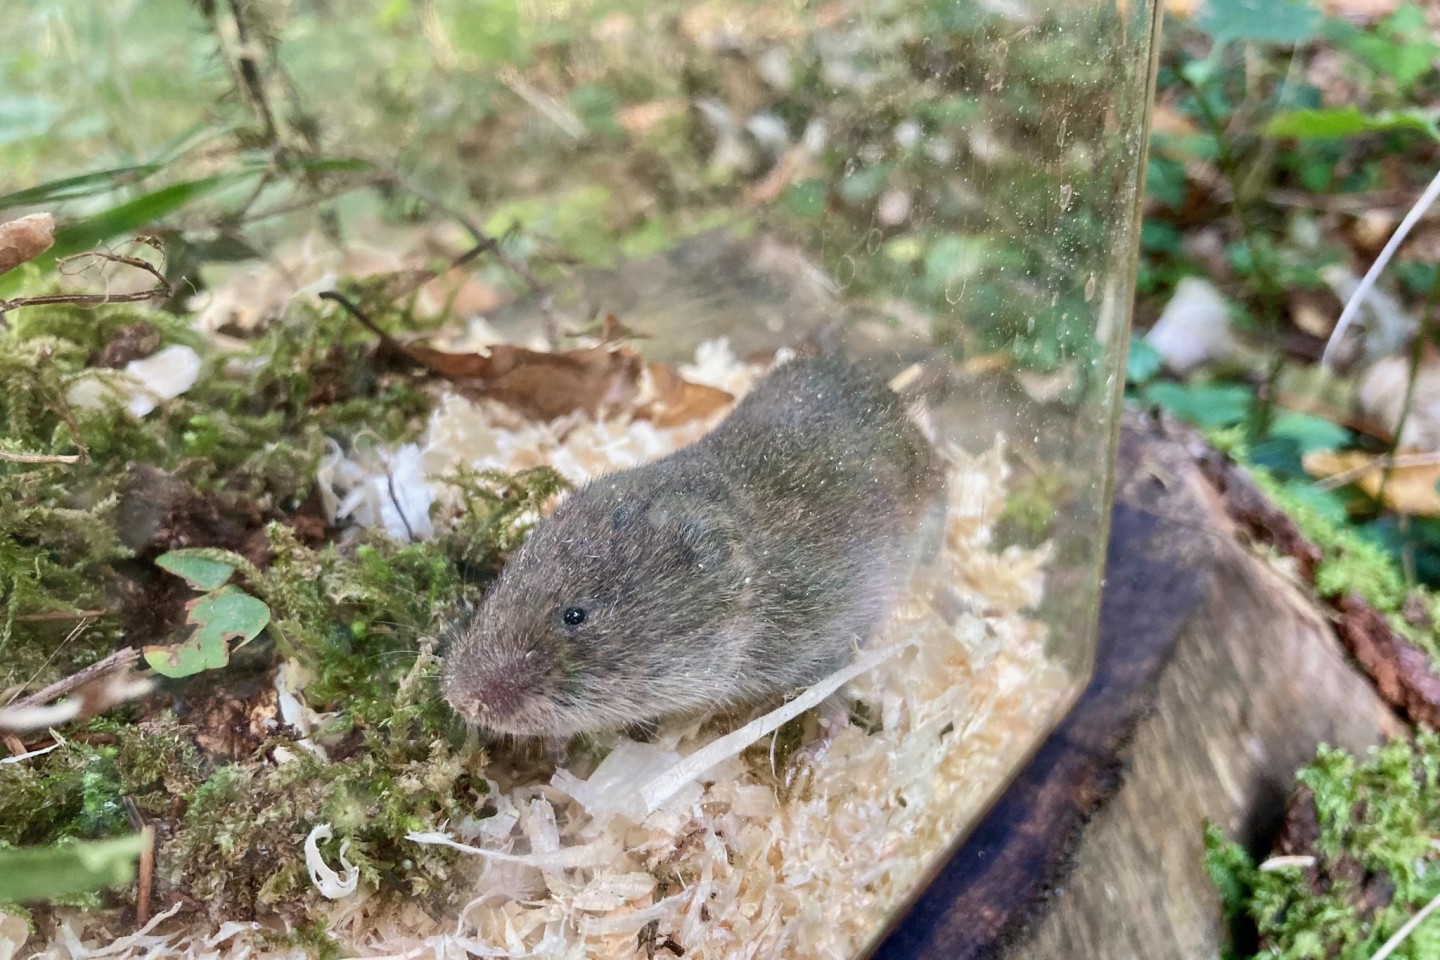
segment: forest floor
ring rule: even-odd
[[[434,690],[434,616],[491,577],[566,480],[540,463],[516,472],[454,472],[455,500],[433,506],[387,454],[416,441],[441,384],[459,384],[543,420],[622,398],[637,418],[668,427],[703,422],[730,400],[722,388],[647,357],[633,320],[559,294],[576,275],[663,253],[714,228],[779,238],[896,326],[924,320],[929,338],[976,367],[1000,368],[1037,393],[1085,395],[1084,364],[1104,351],[1068,319],[1090,299],[1083,282],[1029,288],[1014,276],[1064,266],[1066,244],[1092,242],[1115,210],[1085,196],[1045,243],[1023,234],[1046,215],[1034,196],[1078,173],[1041,147],[1047,96],[1096,126],[1128,109],[1083,20],[1038,12],[1012,51],[991,22],[941,2],[827,3],[806,11],[701,3],[671,15],[620,1],[543,18],[521,3],[375,2],[349,19],[262,0],[188,9],[180,23],[156,4],[113,5],[100,17],[69,1],[5,5],[0,34],[37,36],[47,54],[0,54],[0,222],[38,214],[0,240],[0,720],[11,761],[0,767],[0,902],[10,863],[53,877],[55,901],[148,914],[147,882],[189,899],[300,916],[314,894],[301,830],[276,834],[274,823],[336,823],[363,882],[436,897],[456,852],[398,841],[484,804],[483,750],[457,730]],[[1440,169],[1440,10],[1385,0],[1213,0],[1202,7],[1174,0],[1158,55],[1126,397],[1193,423],[1256,476],[1326,552],[1321,594],[1360,593],[1435,663],[1440,655],[1440,218],[1420,217],[1347,332],[1334,333],[1345,302]],[[1270,956],[1366,958],[1440,892],[1440,744],[1427,734],[1366,759],[1325,752],[1301,778],[1316,818],[1317,871],[1261,870],[1265,854],[1210,837],[1212,867],[1233,917]],[[1043,538],[1064,484],[1041,473],[1011,495],[1005,518],[1017,540]],[[278,747],[273,718],[299,728],[322,716],[328,752],[269,767],[250,761]],[[499,344],[456,318],[503,314],[524,303],[536,319],[534,342]],[[93,891],[129,871],[139,849],[144,882],[119,895]],[[1419,928],[1393,956],[1432,956],[1440,938]],[[114,658],[136,636],[154,641],[137,655],[163,680]],[[1021,70],[1033,83],[997,93],[988,82]],[[324,945],[324,932],[298,922],[299,940]],[[980,191],[954,170],[985,171]],[[335,863],[340,837],[318,846]],[[303,688],[307,713],[285,699]]]

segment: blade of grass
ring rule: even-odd
[[[1331,365],[1335,351],[1360,308],[1381,274],[1412,229],[1440,196],[1440,170],[1404,218],[1346,303],[1322,354],[1321,367],[1327,367]]]
[[[49,271],[59,259],[91,249],[100,243],[121,236],[132,235],[149,228],[198,199],[251,177],[260,176],[260,169],[246,169],[173,184],[132,199],[56,231],[54,247],[30,263],[42,271]],[[0,298],[4,298],[15,290],[23,273],[15,272],[0,278]]]
[[[114,168],[50,181],[0,196],[0,210],[49,203],[55,203],[105,192],[144,179],[162,168],[158,163],[146,164]]]

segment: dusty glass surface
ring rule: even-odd
[[[270,170],[207,192],[221,217],[177,207],[180,225],[217,224],[185,236],[208,283],[190,307],[207,336],[243,338],[341,277],[426,264],[483,242],[423,324],[436,347],[465,354],[519,342],[541,351],[599,349],[618,321],[645,370],[633,395],[544,418],[440,385],[409,434],[368,447],[340,435],[328,467],[331,519],[420,540],[442,536],[461,494],[441,481],[458,467],[512,470],[548,464],[576,485],[705,442],[713,459],[606,495],[607,535],[555,535],[516,597],[434,630],[458,637],[436,691],[492,732],[551,735],[549,751],[498,735],[485,755],[483,808],[417,829],[406,842],[463,849],[426,912],[397,906],[392,875],[305,904],[348,952],[427,955],[633,956],[638,943],[697,957],[857,955],[913,893],[1082,689],[1091,665],[1136,247],[1156,9],[1150,0],[833,0],[829,3],[394,1],[346,4],[261,3],[250,6],[249,36],[180,4],[114,4],[92,19],[77,5],[20,4],[0,13],[0,26],[36,34],[55,66],[14,57],[8,67],[15,130],[0,154],[15,186],[91,168],[57,169],[57,143],[117,165],[180,155],[197,182],[232,163]],[[702,440],[783,359],[818,349],[844,351],[897,393],[892,417],[844,412],[851,380],[805,382],[760,427],[801,425],[770,445]],[[741,569],[740,585],[655,573],[678,514],[687,563]],[[135,941],[116,955],[201,955],[208,926],[161,943]],[[251,151],[207,158],[205,142],[227,123],[246,126]],[[394,487],[404,452],[429,520],[407,517]],[[355,510],[375,462],[398,512]],[[262,69],[253,103],[227,91],[249,49]],[[779,707],[775,660],[803,655],[811,662],[781,678],[808,693]],[[643,547],[627,553],[611,542],[635,511],[650,519]],[[123,119],[83,108],[96,87],[115,88]],[[933,465],[890,470],[922,444]],[[663,375],[713,392],[664,394]],[[234,936],[221,951],[281,949]],[[211,27],[231,61],[195,40]],[[834,482],[863,486],[864,495],[831,497]]]

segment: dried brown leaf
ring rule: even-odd
[[[636,411],[636,418],[649,420],[659,427],[673,427],[696,420],[708,418],[728,408],[735,398],[729,393],[716,387],[686,381],[672,369],[662,364],[650,363],[648,368],[656,396]]]
[[[1320,479],[1344,476],[1373,498],[1381,499],[1386,507],[1399,513],[1414,516],[1440,516],[1440,495],[1435,487],[1440,480],[1440,463],[1390,465],[1388,473],[1383,462],[1361,451],[1313,451],[1303,457],[1303,466],[1307,473]]]
[[[50,213],[35,213],[0,225],[0,275],[42,254],[53,245],[54,221]]]
[[[626,409],[640,401],[642,376],[648,373],[654,393],[633,410],[636,417],[666,428],[712,415],[734,400],[727,391],[686,381],[668,366],[646,361],[630,348],[603,345],[555,352],[538,351],[508,344],[491,345],[487,353],[455,354],[419,344],[403,344],[382,333],[382,347],[397,353],[454,384],[458,392],[469,397],[495,399],[534,419],[551,420],[580,410],[593,417],[603,409]],[[608,314],[597,333],[603,342],[637,335]]]

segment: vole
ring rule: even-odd
[[[838,670],[886,617],[918,547],[923,521],[943,503],[944,474],[939,457],[886,383],[834,353],[784,363],[765,375],[717,427],[700,440],[654,462],[594,479],[568,496],[511,557],[482,600],[455,625],[443,672],[444,697],[462,717],[492,732],[560,738],[774,699]]]

